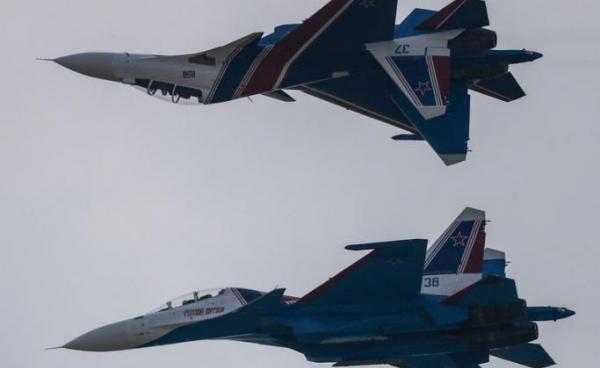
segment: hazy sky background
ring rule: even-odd
[[[577,310],[576,318],[542,325],[540,340],[562,368],[595,365],[600,326],[598,319],[598,213],[600,209],[599,139],[600,29],[596,17],[600,7],[596,1],[518,0],[488,1],[492,24],[504,48],[530,48],[546,54],[539,62],[512,67],[529,96],[511,104],[473,95],[471,155],[466,163],[446,169],[427,144],[391,141],[397,129],[292,91],[298,102],[289,105],[262,97],[211,106],[174,106],[148,97],[128,87],[83,77],[51,63],[35,62],[35,57],[55,57],[83,51],[122,51],[173,54],[206,50],[255,31],[269,32],[278,24],[301,21],[323,5],[326,0],[184,1],[5,1],[0,6],[1,77],[0,160],[0,290],[0,364],[4,367],[314,367],[299,354],[281,349],[231,342],[202,342],[118,353],[102,354],[43,350],[47,347],[60,345],[90,329],[148,311],[168,299],[194,289],[233,285],[268,290],[276,286],[288,287],[288,294],[301,296],[361,256],[342,249],[345,244],[422,237],[434,239],[467,204],[486,210],[492,222],[488,228],[489,245],[506,251],[511,262],[508,273],[517,280],[520,293],[532,305],[563,305]],[[398,22],[415,6],[439,9],[448,1],[413,1],[400,1]],[[511,365],[494,359],[492,366],[507,367]]]

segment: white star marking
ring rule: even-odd
[[[415,91],[420,93],[422,97],[423,96],[428,92],[433,90],[432,89],[429,81],[423,82],[419,81],[418,83],[419,85],[415,90]]]

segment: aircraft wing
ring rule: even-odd
[[[302,84],[307,80],[319,80],[331,78],[332,73],[349,71],[364,68],[365,63],[373,63],[372,59],[364,52],[364,44],[372,42],[377,42],[393,38],[396,16],[397,0],[330,0],[327,4],[286,35],[282,40],[265,49],[265,54],[261,63],[255,69],[245,85],[242,96],[246,96],[270,91],[275,89],[288,88]]]
[[[392,138],[396,140],[426,140],[446,164],[450,165],[464,160],[468,150],[470,97],[467,92],[467,85],[456,83],[448,87],[448,107],[444,106],[445,114],[426,121],[421,114],[398,87],[394,85],[389,76],[382,70],[378,72],[351,75],[347,77],[329,80],[296,87],[295,89],[318,98],[410,132],[409,136],[403,133]]]
[[[407,240],[390,242],[346,246],[347,250],[373,250],[369,254],[303,297],[297,302],[321,306],[326,305],[367,305],[407,301],[411,298],[420,294],[427,240]]]
[[[507,102],[513,101],[526,95],[512,74],[509,71],[508,73],[498,76],[490,78],[479,80],[472,84],[469,88],[473,90],[488,96],[494,98]]]
[[[404,114],[397,107],[389,97],[388,89],[389,91],[391,81],[385,72],[381,71],[372,73],[351,75],[343,78],[333,79],[307,85],[296,87],[296,89],[315,97],[377,120],[408,131],[412,133],[416,133],[415,129],[410,123]]]

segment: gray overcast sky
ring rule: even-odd
[[[539,62],[512,68],[529,96],[510,105],[477,95],[473,98],[471,155],[466,163],[446,169],[426,144],[393,142],[389,138],[399,130],[297,93],[298,103],[286,104],[260,97],[207,107],[174,106],[149,98],[130,88],[80,76],[52,64],[33,61],[37,57],[54,57],[82,51],[123,51],[171,54],[202,51],[256,31],[270,32],[274,25],[302,20],[324,4],[326,0],[184,1],[4,1],[0,13],[0,60],[2,113],[0,123],[0,288],[0,362],[3,367],[154,367],[177,366],[226,367],[310,367],[301,355],[287,350],[230,342],[203,342],[120,353],[100,354],[42,350],[63,343],[99,325],[137,315],[191,289],[231,285],[267,290],[279,285],[295,296],[304,294],[360,256],[342,249],[348,243],[422,237],[435,238],[466,204],[485,209],[493,223],[488,227],[489,245],[506,251],[512,263],[508,272],[517,279],[521,295],[532,304],[569,306],[579,313],[574,319],[542,325],[541,341],[562,367],[589,366],[597,361],[598,323],[598,223],[600,175],[598,169],[600,127],[598,10],[597,1],[520,0],[488,1],[493,28],[499,32],[501,48],[531,48],[546,54]],[[400,1],[399,21],[415,6],[440,9],[447,1]],[[492,361],[495,367],[509,367],[507,363]]]

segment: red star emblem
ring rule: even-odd
[[[454,241],[453,247],[462,246],[464,247],[466,245],[465,241],[469,238],[467,236],[463,236],[460,232],[455,236],[450,238]]]

